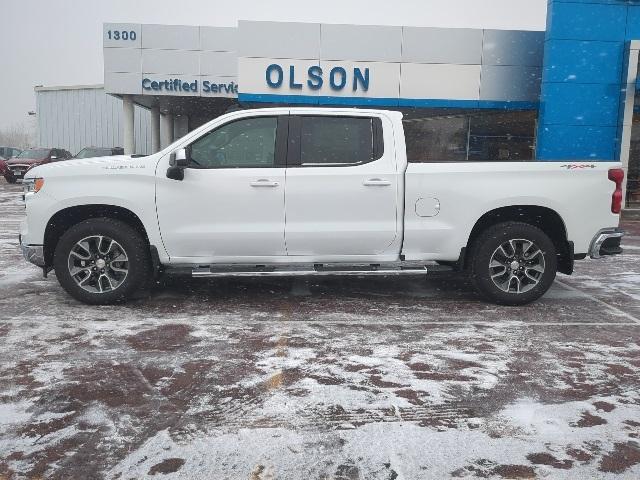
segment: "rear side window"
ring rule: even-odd
[[[376,145],[377,134],[381,137],[381,126],[378,130],[379,119],[363,117],[300,116],[299,120],[300,136],[300,165],[305,166],[347,166],[367,163],[380,157],[382,153]]]

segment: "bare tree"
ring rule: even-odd
[[[35,137],[34,132],[23,123],[17,123],[5,128],[0,129],[0,145],[14,147],[23,149],[28,147],[33,146]]]

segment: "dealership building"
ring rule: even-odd
[[[546,31],[532,31],[240,21],[237,27],[188,26],[111,23],[103,25],[104,85],[36,88],[39,137],[42,146],[61,147],[76,151],[85,146],[123,146],[128,153],[147,154],[157,151],[182,135],[233,108],[298,105],[369,107],[403,111],[406,131],[423,161],[621,161],[627,173],[627,206],[640,205],[640,91],[639,62],[640,40],[640,0],[549,0]]]

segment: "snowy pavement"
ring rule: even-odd
[[[575,276],[560,276],[548,294],[532,306],[518,308],[498,307],[480,301],[463,278],[446,274],[427,279],[416,278],[232,279],[206,280],[175,279],[151,294],[119,307],[88,307],[69,298],[51,276],[47,279],[21,259],[17,247],[17,229],[24,212],[19,187],[0,182],[0,478],[131,479],[144,478],[227,479],[439,479],[451,477],[585,479],[598,478],[639,479],[640,473],[640,221],[626,222],[625,254],[616,258],[579,262]]]

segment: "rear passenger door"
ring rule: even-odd
[[[286,180],[286,212],[285,235],[287,255],[332,257],[388,254],[398,236],[397,211],[399,176],[396,167],[391,124],[387,119],[361,115],[345,116],[315,114],[311,115],[291,115],[290,120]]]

